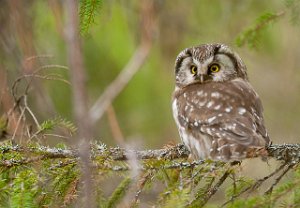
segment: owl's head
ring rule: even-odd
[[[176,86],[183,87],[192,84],[196,83],[219,82],[223,82],[231,80],[237,78],[241,78],[247,80],[246,66],[245,66],[240,57],[227,46],[223,44],[204,44],[202,45],[189,48],[182,51],[178,56],[176,60],[175,64]]]

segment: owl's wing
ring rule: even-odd
[[[211,154],[221,154],[222,151],[227,151],[230,157],[235,153],[242,154],[247,147],[258,147],[265,146],[269,141],[268,135],[264,125],[263,112],[263,108],[260,99],[249,83],[241,79],[237,79],[231,82],[199,84],[192,85],[182,91],[182,93],[177,97],[178,101],[178,105],[179,115],[178,119],[181,125],[182,125],[189,129],[194,138],[201,138],[201,135],[207,135],[211,137],[212,141],[212,145]]]

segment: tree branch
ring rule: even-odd
[[[170,148],[157,149],[151,150],[130,150],[118,147],[107,148],[105,144],[93,144],[90,146],[91,150],[91,157],[110,157],[116,161],[123,161],[128,160],[130,155],[135,155],[136,158],[140,160],[151,159],[181,159],[188,158],[189,152],[186,147],[182,144],[178,144]],[[0,148],[0,153],[12,152],[29,153],[42,155],[46,158],[78,158],[79,154],[78,150],[74,149],[68,149],[52,148],[43,146],[33,147],[26,147],[15,145],[2,145]],[[264,150],[269,154],[267,156],[271,158],[275,158],[276,160],[285,161],[286,163],[295,164],[300,162],[300,144],[274,144]],[[261,150],[258,150],[258,154],[252,156],[248,158],[260,157]],[[185,166],[184,164],[181,165]]]
[[[140,69],[147,58],[149,54],[150,50],[152,46],[153,36],[154,31],[156,26],[154,18],[155,16],[154,1],[145,0],[140,2],[142,7],[141,10],[141,32],[140,30],[141,37],[141,41],[135,52],[127,64],[121,72],[111,84],[106,88],[102,94],[91,108],[89,114],[92,124],[101,118],[106,110],[112,102],[126,86],[132,78]]]

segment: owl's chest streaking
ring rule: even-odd
[[[246,154],[247,147],[263,146],[269,141],[268,136],[263,123],[262,110],[262,105],[257,95],[248,82],[238,79],[234,81],[221,83],[213,82],[202,84],[192,84],[180,89],[175,90],[172,103],[173,115],[179,131],[180,136],[184,144],[188,147],[195,159],[203,159],[208,158],[216,160],[234,160],[244,158]]]

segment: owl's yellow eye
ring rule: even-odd
[[[209,71],[215,73],[219,71],[220,70],[220,66],[218,64],[214,64],[209,67]]]
[[[191,73],[194,75],[198,74],[197,73],[197,67],[194,65],[193,64],[190,68]]]

